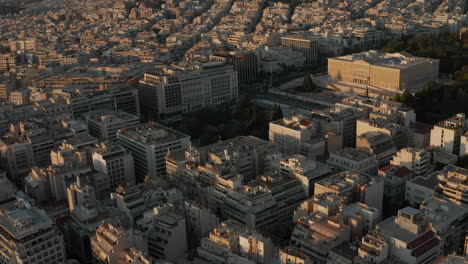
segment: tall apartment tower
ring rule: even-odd
[[[119,144],[133,155],[135,167],[135,174],[137,182],[140,182],[147,176],[153,179],[166,175],[166,168],[165,157],[168,152],[183,150],[188,148],[190,144],[190,137],[184,134],[161,125],[154,123],[148,123],[137,126],[120,130],[117,134]]]
[[[281,37],[281,46],[290,48],[294,51],[303,53],[306,58],[305,65],[312,65],[317,62],[318,52],[318,41],[313,39],[308,38],[303,36],[296,35],[294,36]]]

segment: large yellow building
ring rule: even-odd
[[[410,54],[404,53],[386,53],[373,50],[370,51],[338,57],[328,59],[328,76],[333,80],[356,84],[359,86],[369,86],[369,88],[379,89],[394,93],[401,92],[408,88],[411,93],[423,89],[427,86],[427,82],[432,80],[434,81],[438,79],[439,67],[439,60],[411,56]]]

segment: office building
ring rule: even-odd
[[[214,61],[218,61],[225,62],[228,64],[233,65],[235,70],[238,74],[238,82],[247,82],[256,80],[258,76],[258,70],[259,68],[257,55],[254,51],[246,50],[236,50],[232,51],[226,50],[217,50],[214,54],[210,56],[210,60]]]
[[[190,137],[177,131],[171,129],[155,123],[149,123],[133,127],[120,130],[117,134],[119,144],[125,148],[134,157],[135,173],[137,182],[141,182],[147,176],[153,179],[166,175],[166,166],[165,157],[167,153],[180,150],[187,149],[190,144]]]
[[[239,96],[237,73],[234,69],[234,66],[218,62],[212,62],[189,68],[174,66],[162,66],[152,71],[145,73],[143,79],[140,80],[139,87],[141,106],[147,111],[153,114],[152,118],[167,122],[177,120],[181,118],[183,113],[187,112],[198,111],[208,106],[231,102],[237,100]]]
[[[294,35],[290,36],[281,37],[281,46],[289,48],[296,52],[300,52],[304,55],[306,59],[305,61],[305,65],[313,65],[317,63],[318,57],[318,41],[315,39],[311,39],[307,37],[298,35]]]
[[[118,130],[129,127],[134,126],[139,124],[139,117],[132,115],[121,110],[117,111],[105,110],[103,111],[98,111],[92,112],[86,116],[86,118],[89,134],[94,137],[100,140],[116,140],[117,138],[116,134]]]

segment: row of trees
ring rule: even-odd
[[[454,33],[452,34],[444,34],[437,37],[430,37],[423,35],[414,38],[391,42],[384,46],[383,51],[390,52],[407,52],[415,56],[427,57],[441,60],[440,61],[440,72],[453,74],[457,71],[461,69],[463,65],[468,65],[468,48],[464,45],[464,41],[460,39],[458,34]]]

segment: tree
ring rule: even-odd
[[[410,89],[405,89],[405,90],[402,94],[400,98],[400,101],[399,102],[407,104],[411,102],[413,98],[413,96],[409,90]]]
[[[317,87],[314,82],[313,82],[311,78],[311,74],[310,73],[306,73],[304,77],[304,81],[303,82],[302,87],[297,87],[299,88],[298,91],[301,92],[312,92],[316,90],[317,88]]]
[[[276,104],[273,106],[272,115],[272,121],[278,120],[282,118],[283,118],[283,114],[282,111],[281,106],[280,106]]]
[[[393,98],[393,101],[397,102],[401,102],[401,98],[400,94],[397,93]]]

